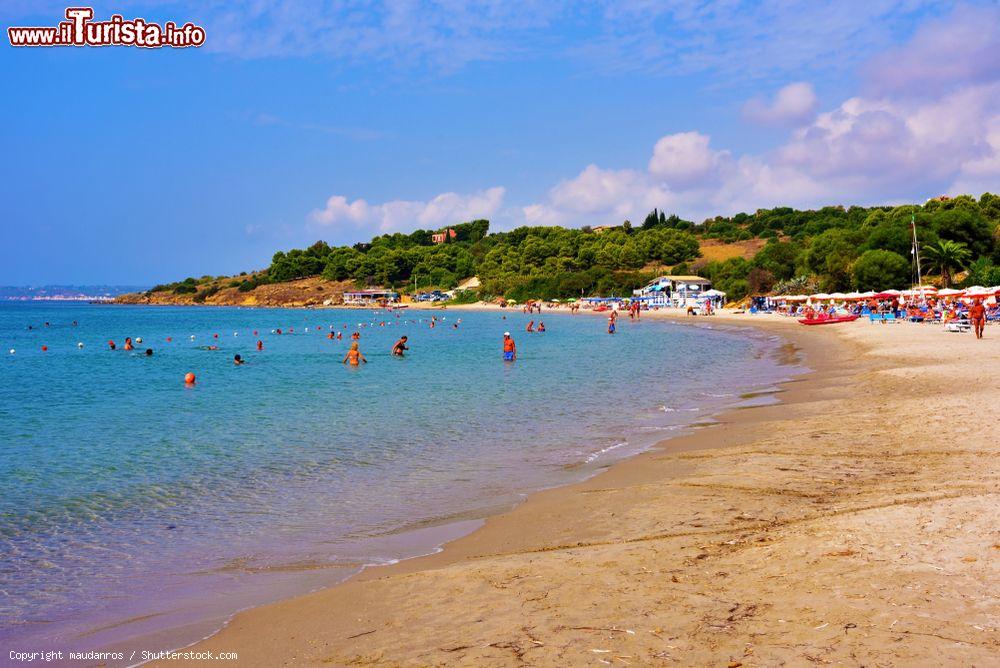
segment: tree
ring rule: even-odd
[[[940,271],[945,288],[950,287],[953,269],[961,270],[966,266],[972,254],[965,244],[950,240],[940,240],[935,244],[922,248],[927,268]]]
[[[895,252],[883,250],[867,250],[855,263],[852,270],[856,289],[863,291],[889,289],[900,289],[906,287],[910,279],[910,264],[904,257]]]
[[[777,280],[789,279],[794,275],[796,262],[800,252],[800,246],[791,242],[771,241],[755,255],[752,261],[753,266],[768,270]]]

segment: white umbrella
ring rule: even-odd
[[[834,299],[843,299],[847,298],[847,295],[843,293],[837,292],[829,294],[829,298]]]
[[[948,289],[942,289],[937,292],[938,296],[944,297],[951,296],[962,295],[965,291],[961,290],[946,288]]]
[[[824,293],[819,293],[811,295],[811,299],[818,300],[826,300],[831,298],[831,295]]]
[[[854,300],[859,299],[863,297],[862,293],[856,292],[852,292],[845,295],[845,299],[850,299]]]

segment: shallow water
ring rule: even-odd
[[[616,335],[608,336],[602,318],[544,314],[546,334],[524,333],[528,315],[434,311],[444,321],[431,330],[428,311],[401,312],[112,306],[41,303],[0,303],[0,639],[12,647],[95,648],[143,634],[160,633],[157,641],[175,647],[205,635],[236,609],[330,584],[363,566],[420,554],[475,525],[474,520],[517,501],[530,491],[577,480],[740,401],[740,395],[774,385],[794,371],[773,361],[780,341],[742,331],[698,328],[624,317]],[[355,370],[340,364],[353,330],[362,332],[361,348],[370,363]],[[500,360],[500,336],[508,328],[518,342],[519,360],[511,365]],[[404,332],[412,349],[405,359],[391,358],[388,348]],[[144,339],[134,352],[122,351],[124,336]],[[182,376],[190,371],[198,375],[197,385],[186,388]],[[331,327],[346,334],[341,342],[325,338]],[[236,352],[249,361],[244,367],[231,364]]]

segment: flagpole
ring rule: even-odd
[[[911,214],[911,224],[913,240],[913,254],[915,259],[916,265],[918,289],[921,289],[921,295],[923,297],[921,268],[920,264],[919,247],[917,239],[915,221],[915,214]]]

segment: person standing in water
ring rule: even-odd
[[[509,332],[504,332],[503,345],[503,357],[505,361],[515,361],[517,357],[516,349],[516,345]]]
[[[348,363],[352,366],[359,366],[360,362],[367,363],[366,359],[360,351],[358,342],[353,342],[342,362],[346,364]]]
[[[407,345],[408,337],[404,335],[395,343],[391,351],[392,356],[403,357],[404,355],[404,351],[410,350]]]

